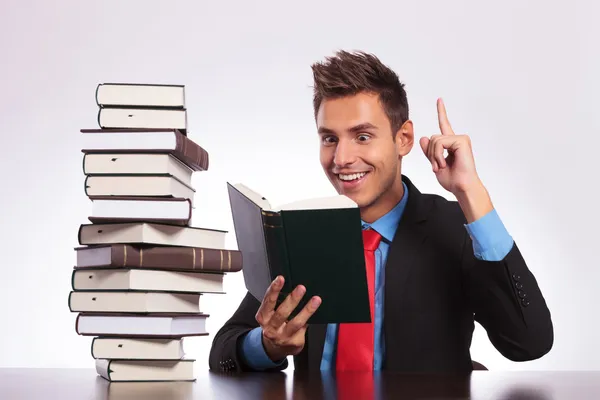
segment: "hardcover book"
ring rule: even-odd
[[[173,84],[161,84],[108,82],[98,84],[96,91],[95,97],[97,105],[101,108],[110,107],[123,107],[132,106],[152,108],[167,108],[182,109],[186,107],[185,102],[185,86]]]
[[[97,245],[120,244],[137,244],[186,247],[197,247],[219,249],[225,249],[225,237],[228,231],[192,226],[179,226],[170,224],[142,222],[123,223],[81,224],[78,233],[79,244],[88,246]]]
[[[239,250],[243,259],[243,272],[246,288],[258,301],[262,301],[267,288],[278,275],[284,275],[285,282],[278,301],[282,301],[299,284],[305,285],[307,292],[291,317],[295,316],[314,295],[320,296],[323,302],[309,320],[309,324],[360,322],[371,322],[359,207],[352,200],[343,195],[297,202],[276,208],[272,208],[268,200],[242,184],[227,184],[235,233]]]
[[[96,359],[96,372],[103,378],[110,382],[152,382],[171,381],[175,382],[180,381],[195,381],[194,372],[194,368],[195,359],[183,359],[177,360],[133,360],[111,359]]]
[[[98,112],[98,124],[101,129],[124,129],[128,128],[135,129],[176,129],[187,135],[187,110],[183,109],[167,109],[131,107],[131,108],[117,107],[119,108],[100,108]]]
[[[109,243],[100,245],[80,246],[75,248],[76,254],[76,262],[75,269],[95,268],[99,267],[108,268],[130,268],[190,271],[215,272],[239,272],[242,268],[242,254],[238,250],[217,248],[191,247],[171,245],[167,246],[159,245],[129,244],[121,244]]]
[[[91,354],[94,359],[122,359],[159,360],[163,359],[168,360],[176,360],[184,358],[185,355],[183,338],[176,339],[148,338],[125,338],[103,337],[93,337],[91,345]]]
[[[150,314],[134,313],[105,313],[91,312],[89,313],[78,313],[75,322],[75,329],[78,335],[87,336],[125,338],[181,338],[189,336],[205,336],[209,334],[206,328],[206,320],[210,315],[201,313],[192,314],[188,313],[183,314],[175,313],[154,313]]]
[[[191,199],[174,197],[130,196],[97,196],[92,198],[92,211],[88,218],[89,221],[95,224],[108,223],[133,222],[149,222],[178,225],[183,226],[190,226],[193,209]]]
[[[121,153],[108,151],[107,153],[84,153],[83,158],[83,175],[106,175],[110,176],[119,175],[135,175],[139,176],[150,175],[171,176],[188,186],[193,187],[192,180],[192,176],[195,171],[176,158],[173,154],[149,153]]]
[[[209,170],[209,152],[185,135],[182,131],[175,129],[115,129],[80,129],[82,153],[87,154],[105,154],[110,153],[133,154],[171,154],[195,172]]]

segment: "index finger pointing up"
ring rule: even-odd
[[[454,135],[452,128],[448,119],[446,111],[445,106],[442,99],[438,97],[437,104],[438,117],[439,127],[442,135]]]

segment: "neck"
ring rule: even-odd
[[[388,188],[388,190],[381,194],[374,202],[360,210],[361,214],[361,219],[367,223],[372,223],[374,222],[393,209],[400,201],[404,195],[404,188],[402,181],[401,174],[399,174],[393,185]]]

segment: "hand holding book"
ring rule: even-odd
[[[308,319],[313,315],[321,303],[320,296],[313,296],[295,317],[288,321],[289,316],[297,307],[306,292],[306,288],[302,285],[298,285],[276,309],[277,300],[284,285],[284,276],[278,276],[270,285],[267,290],[255,318],[262,328],[262,342],[268,356],[275,362],[283,359],[288,356],[300,353],[304,346]]]
[[[271,317],[276,305],[280,305],[300,286],[305,292],[300,296],[293,295],[275,316],[274,326],[279,329],[287,317],[293,320],[305,306],[311,307],[310,300],[317,296],[321,301],[318,308],[309,313],[310,325],[336,323],[362,323],[371,321],[362,234],[360,211],[357,204],[346,196],[340,195],[302,200],[273,208],[266,198],[242,184],[227,184],[235,232],[239,250],[242,254],[245,286],[257,301],[261,302],[269,314],[262,315]],[[281,280],[276,289],[272,289],[273,283],[279,275]],[[286,332],[294,327],[295,321]],[[268,298],[265,306],[265,292]]]

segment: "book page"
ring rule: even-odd
[[[322,209],[354,208],[358,206],[356,203],[345,195],[338,195],[336,196],[324,197],[318,198],[306,199],[284,204],[278,207],[277,210],[299,210]]]
[[[267,211],[271,211],[271,206],[268,200],[264,197],[259,194],[241,183],[231,185],[251,201],[262,209]]]
[[[357,207],[356,203],[345,195],[339,195],[308,199],[304,199],[284,204],[273,208],[267,199],[241,183],[231,185],[247,198],[261,208],[266,211],[295,210],[326,209],[351,208]]]

